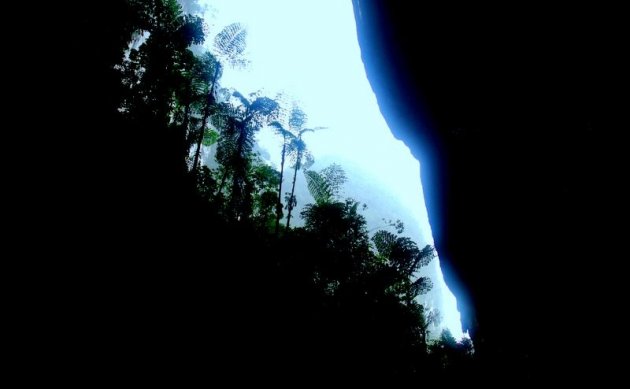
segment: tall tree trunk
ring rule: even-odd
[[[184,118],[182,124],[181,134],[182,144],[182,148],[181,152],[185,157],[184,161],[186,161],[188,154],[189,156],[190,149],[188,129],[190,121],[190,110],[191,102],[189,97],[184,110]],[[184,171],[187,171],[187,165]]]
[[[245,190],[247,179],[248,155],[244,153],[246,152],[245,145],[247,143],[248,135],[248,131],[247,124],[243,122],[240,125],[239,137],[237,139],[237,148],[235,156],[238,162],[234,164],[233,179],[230,202],[236,217],[239,221],[242,218],[246,218],[250,215],[245,215],[243,205],[247,195]]]
[[[221,64],[220,66],[219,62],[216,62],[216,66],[214,76],[213,74],[213,78],[211,90],[210,92],[211,96],[214,96],[215,87],[218,80],[219,73]]]
[[[194,174],[196,174],[198,170],[198,165],[200,154],[201,147],[205,131],[206,126],[210,111],[210,97],[205,108],[201,126],[199,130],[199,134],[198,137],[196,150],[192,168]]]
[[[191,91],[192,87],[191,82],[187,84],[186,97],[187,100],[184,112],[184,119],[182,123],[182,126],[184,130],[185,134],[187,133],[190,120],[190,110],[192,97],[191,96],[192,92]]]
[[[278,236],[280,226],[280,222],[282,210],[282,198],[281,200],[282,192],[283,174],[285,161],[286,145],[286,139],[283,139],[283,144],[281,160],[280,180],[279,185],[278,198],[278,202],[276,206],[276,221],[275,232]]]
[[[214,93],[215,87],[219,73],[220,66],[217,62],[212,84],[211,89],[208,95],[208,100],[207,100],[199,136],[192,169],[196,175],[198,162],[199,160],[201,147],[205,131],[205,129],[210,112],[210,108],[214,101]]]
[[[187,133],[190,120],[190,105],[191,105],[190,101],[188,101],[185,107],[184,114],[184,119],[182,123],[182,126],[185,133],[186,131]]]
[[[218,198],[219,194],[222,193],[224,186],[226,182],[228,173],[227,169],[225,169],[219,186],[215,195],[215,199]]]
[[[293,208],[293,199],[298,169],[301,161],[301,153],[298,153],[296,165],[295,167],[293,180],[292,185],[291,196],[289,200],[287,223],[286,229],[288,230],[290,226],[290,221],[291,215]]]

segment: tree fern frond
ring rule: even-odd
[[[303,153],[303,160],[301,163],[301,167],[306,170],[310,168],[315,162],[314,158],[312,154],[309,150],[305,150]]]
[[[233,91],[232,96],[236,97],[246,109],[249,109],[251,105],[250,101],[238,91]]]
[[[330,202],[331,198],[331,194],[330,189],[323,176],[316,172],[307,169],[304,173],[307,182],[307,186],[310,193],[317,203],[320,204]]]
[[[347,178],[345,172],[341,166],[337,164],[333,163],[333,164],[323,169],[321,172],[328,184],[334,197],[339,197],[343,185],[347,182]]]
[[[207,51],[200,57],[197,64],[198,68],[197,72],[205,84],[208,85],[217,80],[221,78],[222,72],[222,66],[218,60],[211,52]]]
[[[205,146],[210,146],[218,142],[219,137],[219,133],[216,131],[212,129],[206,128],[203,135],[202,144]]]
[[[294,131],[299,131],[303,127],[307,120],[307,116],[305,112],[296,105],[294,105],[289,118],[288,122],[290,128]]]
[[[302,129],[298,131],[298,136],[302,136],[305,133],[310,132],[314,132],[315,130],[316,129],[304,128],[306,129]]]
[[[225,27],[215,38],[214,46],[217,52],[228,62],[233,66],[240,66],[243,60],[241,57],[246,48],[247,31],[243,25],[239,23],[234,23]]]
[[[427,245],[421,250],[420,250],[417,256],[413,265],[414,270],[418,269],[429,264],[436,256],[435,248],[431,245]]]
[[[295,135],[290,131],[286,129],[285,129],[283,125],[277,121],[274,121],[268,124],[268,125],[273,128],[275,132],[283,137],[283,142],[287,143],[287,146],[294,138],[295,140]]]
[[[350,209],[349,213],[354,216],[355,215],[357,214],[359,204],[358,202],[354,202],[350,208]]]
[[[258,97],[253,101],[249,107],[250,111],[253,111],[258,118],[263,118],[267,121],[273,120],[277,118],[277,112],[279,108],[279,104],[274,100],[270,98],[266,97]]]
[[[229,126],[232,120],[232,110],[228,103],[220,103],[219,104],[215,104],[212,108],[211,122],[213,126],[221,131],[225,131]]]
[[[269,126],[274,128],[274,129],[277,133],[282,135],[284,133],[289,131],[285,129],[282,124],[277,121],[274,121],[268,124]]]
[[[428,293],[433,287],[433,283],[431,279],[427,277],[420,277],[412,283],[410,287],[410,294],[414,297]]]
[[[396,243],[397,239],[396,235],[390,232],[384,230],[380,230],[375,233],[372,239],[379,254],[386,257],[390,256]]]

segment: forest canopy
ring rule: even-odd
[[[116,199],[131,209],[117,233],[127,233],[139,248],[122,267],[132,280],[152,296],[139,312],[128,307],[139,321],[164,324],[155,333],[148,329],[144,346],[162,348],[167,361],[176,354],[184,356],[175,364],[198,366],[199,350],[205,350],[220,359],[218,370],[255,372],[266,376],[337,377],[420,381],[432,379],[456,380],[452,373],[466,371],[474,354],[470,339],[456,340],[447,332],[428,337],[441,314],[420,304],[418,297],[432,289],[432,280],[417,273],[436,256],[433,246],[420,247],[405,234],[400,221],[369,233],[361,210],[370,205],[342,195],[343,186],[350,178],[338,163],[316,171],[312,169],[316,157],[308,148],[309,136],[323,128],[310,124],[308,115],[297,103],[256,91],[236,91],[220,81],[225,67],[246,66],[247,29],[236,21],[219,31],[212,31],[200,16],[194,15],[194,2],[186,2],[184,9],[176,0],[128,0],[117,3],[117,19],[101,37],[109,54],[97,58],[108,81],[103,91],[108,98],[99,119],[110,128],[103,141],[119,144],[122,152],[109,156],[115,173]],[[271,166],[256,153],[256,135],[264,128],[272,128],[282,146],[279,166]],[[298,174],[305,177],[310,197],[299,199],[295,189]],[[305,204],[301,212],[295,211],[298,203]],[[142,317],[148,311],[151,319]]]

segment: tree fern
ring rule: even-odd
[[[421,251],[417,246],[410,238],[397,236],[390,232],[384,230],[380,230],[373,235],[372,240],[378,253],[382,258],[387,260],[386,266],[396,270],[396,273],[402,275],[404,278],[398,281],[394,286],[394,290],[407,295],[410,300],[419,295],[427,293],[433,286],[431,279],[424,277],[419,277],[412,281],[410,280],[416,276],[416,272],[422,267],[427,266],[435,256],[435,251],[432,246],[426,245]]]
[[[230,210],[237,219],[247,217],[251,203],[251,185],[248,173],[250,169],[255,141],[255,133],[264,125],[276,117],[278,106],[277,102],[267,97],[258,97],[257,93],[251,94],[253,101],[247,98],[237,91],[233,91],[230,96],[234,98],[229,102],[219,104],[222,112],[215,115],[214,120],[219,126],[221,133],[217,150],[216,160],[226,168],[217,192],[217,196],[221,192],[229,177],[231,182],[230,192]]]
[[[287,152],[287,147],[295,140],[295,135],[290,131],[284,128],[284,127],[279,121],[273,121],[268,125],[274,129],[276,133],[282,136],[282,148],[281,153],[280,174],[278,188],[278,194],[276,206],[275,234],[279,234],[280,220],[283,216],[282,205],[282,189],[285,163]]]

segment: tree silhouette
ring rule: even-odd
[[[426,245],[421,251],[417,246],[410,238],[404,237],[399,237],[388,231],[381,230],[375,233],[372,239],[378,253],[384,261],[385,265],[384,271],[391,275],[389,290],[403,297],[405,301],[410,302],[419,295],[427,293],[433,286],[432,281],[426,277],[419,277],[412,281],[415,274],[420,268],[427,265],[435,256],[435,251],[432,246]]]
[[[207,82],[204,84],[208,86],[205,94],[205,104],[201,126],[198,131],[196,150],[193,165],[193,173],[197,169],[201,146],[206,130],[206,124],[216,100],[215,94],[220,76],[223,70],[222,62],[226,63],[232,66],[244,66],[246,62],[243,56],[246,46],[247,31],[240,23],[234,23],[225,27],[214,39],[213,52],[205,55],[202,60],[205,64],[204,78]]]
[[[286,228],[289,229],[292,212],[297,203],[294,193],[298,170],[303,167],[307,169],[314,163],[313,157],[307,149],[306,144],[302,138],[305,133],[312,132],[325,128],[324,127],[304,128],[307,120],[306,114],[299,107],[294,107],[290,121],[290,127],[294,135],[288,146],[288,153],[293,163],[294,174],[293,176],[291,192],[287,194],[287,207],[288,211]]]
[[[147,2],[132,1],[139,15],[136,34],[148,33],[148,37],[139,49],[131,49],[128,57],[121,67],[125,78],[125,84],[129,89],[128,98],[123,103],[122,110],[126,112],[153,120],[164,127],[170,122],[169,115],[175,93],[183,79],[192,57],[189,49],[190,45],[203,43],[205,37],[203,31],[203,21],[200,17],[188,15],[182,15],[180,7],[176,0],[155,0]]]
[[[255,158],[252,165],[250,174],[252,178],[252,183],[254,188],[253,193],[253,199],[254,207],[253,218],[258,227],[264,230],[270,229],[275,220],[274,216],[276,205],[278,183],[280,180],[280,176],[278,172],[270,166],[261,161],[259,158]]]
[[[235,103],[223,103],[223,108],[220,115],[221,134],[217,151],[217,159],[223,166],[224,173],[217,193],[221,192],[228,176],[232,179],[229,198],[230,199],[229,210],[235,219],[248,218],[251,207],[250,191],[248,171],[251,163],[252,151],[255,141],[254,136],[257,131],[278,116],[279,106],[277,102],[267,97],[261,97],[256,94],[251,94],[249,99],[235,91],[231,94]]]
[[[216,109],[215,104],[216,99],[215,94],[215,89],[220,70],[220,65],[216,58],[209,52],[205,52],[197,62],[193,79],[200,80],[195,84],[201,87],[197,89],[197,96],[203,108],[201,109],[202,113],[201,123],[198,129],[194,135],[196,146],[192,168],[193,173],[197,172],[198,168],[200,153],[204,138],[208,132],[207,126],[208,120],[214,109]],[[191,80],[191,85],[195,82]]]
[[[443,381],[448,382],[453,382],[462,381],[461,377],[457,377],[463,375],[471,376],[470,370],[473,366],[474,349],[473,344],[470,338],[464,337],[458,341],[448,329],[444,329],[437,340],[429,346],[430,357],[439,373]]]
[[[125,183],[143,182],[121,198],[132,209],[143,207],[134,225],[126,226],[134,240],[149,236],[134,248],[134,255],[152,257],[151,263],[126,260],[115,272],[129,274],[131,288],[121,287],[119,305],[146,318],[140,323],[147,332],[145,363],[190,366],[203,360],[202,352],[210,342],[216,353],[245,352],[252,362],[221,362],[229,374],[245,371],[281,375],[289,372],[305,377],[317,376],[325,380],[341,377],[424,382],[435,370],[441,379],[467,370],[474,350],[469,339],[457,341],[447,334],[427,347],[428,327],[440,320],[438,311],[423,308],[416,298],[430,289],[432,282],[416,273],[436,255],[431,245],[421,249],[410,239],[402,236],[402,222],[389,222],[399,235],[381,230],[370,236],[360,202],[342,197],[346,174],[336,163],[318,171],[309,170],[312,161],[302,137],[306,132],[306,114],[295,105],[286,121],[279,120],[279,103],[258,93],[247,96],[219,86],[222,65],[242,61],[244,30],[237,25],[216,36],[214,52],[195,56],[189,47],[204,39],[201,19],[182,14],[176,2],[163,0],[128,1],[128,11],[113,37],[118,64],[108,58],[107,65],[120,76],[109,92],[116,99],[106,123],[122,131],[109,133],[114,143],[127,144],[132,153],[110,159],[124,166]],[[283,139],[280,173],[254,154],[256,131],[269,123]],[[296,202],[295,188],[298,169],[303,171],[313,202],[302,209],[303,227],[290,227]],[[288,197],[287,233],[280,237],[282,178],[287,157],[294,172]],[[213,168],[200,165],[200,145],[218,144]],[[206,345],[199,335],[208,333],[208,322],[216,325]],[[167,248],[178,254],[178,260],[161,259]],[[160,337],[165,340],[158,345],[165,352],[154,355],[155,339]],[[136,342],[135,335],[121,336],[121,344]],[[138,162],[153,158],[153,164],[137,168]],[[278,349],[273,357],[260,350]],[[128,47],[135,32],[137,47]],[[141,294],[142,310],[136,304]],[[198,308],[211,305],[212,311]]]
[[[282,217],[282,202],[281,198],[284,173],[284,169],[287,153],[287,149],[291,147],[295,140],[295,135],[287,129],[278,121],[275,121],[269,124],[282,138],[281,160],[280,167],[280,178],[278,186],[278,195],[276,207],[276,219],[275,230],[276,236],[279,232],[280,226],[280,221]]]

